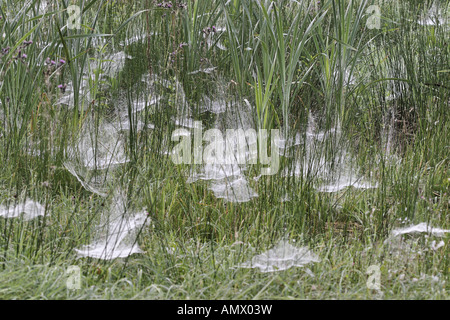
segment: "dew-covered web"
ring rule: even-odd
[[[391,231],[390,235],[384,242],[384,246],[386,247],[387,253],[399,262],[408,263],[418,259],[422,256],[429,254],[429,252],[434,252],[446,245],[445,241],[441,240],[450,230],[443,229],[431,226],[429,223],[423,222],[418,224],[397,228]]]
[[[292,167],[285,168],[284,176],[302,176],[313,180],[317,191],[330,193],[340,191],[348,187],[352,187],[360,189],[376,188],[378,184],[366,180],[362,175],[358,174],[359,168],[346,147],[347,141],[344,140],[339,122],[334,127],[329,130],[323,131],[318,130],[314,116],[310,113],[308,117],[308,124],[304,133],[296,135],[295,139],[285,139],[281,147],[282,153],[287,148],[297,147],[303,150],[294,162]],[[332,152],[327,154],[326,144],[333,146]]]
[[[145,211],[129,211],[126,196],[122,190],[117,189],[112,198],[110,207],[101,213],[100,222],[95,228],[95,234],[91,243],[79,249],[75,250],[80,257],[89,257],[107,260],[118,258],[124,258],[135,253],[143,253],[137,243],[137,238],[142,229],[149,220]]]
[[[40,216],[45,216],[45,210],[44,206],[37,202],[27,198],[24,202],[18,203],[12,203],[8,205],[0,205],[0,216],[6,218],[16,218],[21,217],[24,221],[28,221]]]
[[[434,1],[431,7],[427,13],[423,15],[422,16],[417,22],[419,24],[423,26],[449,25],[447,24],[449,23],[448,14],[446,17],[446,14],[439,5],[439,1],[435,0],[437,1]]]
[[[79,131],[66,151],[66,160],[63,165],[80,183],[87,190],[106,198],[114,190],[109,208],[101,212],[100,223],[94,227],[95,233],[90,244],[76,250],[80,257],[91,257],[101,259],[108,259],[123,258],[135,253],[142,252],[137,243],[137,236],[148,220],[146,211],[134,211],[129,209],[125,193],[116,187],[118,173],[129,160],[126,146],[127,136],[132,128],[135,132],[147,129],[154,129],[154,125],[146,121],[145,115],[153,113],[161,98],[157,87],[172,88],[172,83],[154,76],[144,75],[141,80],[144,89],[140,88],[144,95],[135,94],[131,100],[127,99],[126,95],[121,95],[114,100],[113,109],[108,115],[102,117],[88,116],[83,122]],[[122,53],[107,56],[115,61],[118,69],[110,68],[108,72],[118,72],[123,66],[123,61],[128,58]],[[170,102],[183,104],[185,101],[184,93],[180,85],[176,83],[176,91],[180,90]],[[139,91],[135,87],[133,91]]]
[[[252,145],[256,146],[256,140],[252,140],[250,136],[245,139],[243,145],[239,143],[239,133],[245,133],[247,130],[255,128],[251,115],[252,111],[248,105],[244,103],[235,101],[227,101],[225,93],[223,89],[219,88],[214,100],[206,95],[202,100],[203,105],[199,108],[204,112],[209,112],[215,115],[215,120],[212,127],[216,132],[214,139],[215,150],[211,153],[203,152],[203,164],[193,169],[190,174],[187,180],[188,183],[193,183],[199,180],[203,180],[208,181],[208,187],[214,194],[216,198],[220,198],[230,202],[247,202],[259,195],[249,186],[246,175],[244,174],[251,157],[256,155],[250,153],[253,150]],[[244,148],[245,159],[239,159],[238,152]],[[234,130],[234,134],[227,134],[227,130]]]
[[[261,254],[255,256],[250,260],[239,265],[238,268],[257,268],[262,272],[269,272],[282,271],[294,267],[302,267],[308,264],[313,263],[320,262],[320,258],[306,247],[298,247],[291,244],[287,240],[282,240],[271,249]]]
[[[112,54],[107,54],[105,55],[99,54],[94,58],[90,59],[84,68],[82,78],[78,86],[78,106],[88,106],[92,100],[91,92],[92,88],[91,87],[94,83],[98,84],[102,84],[102,82],[95,79],[96,72],[100,75],[100,79],[104,79],[116,77],[123,69],[127,59],[133,58],[122,51]],[[66,86],[64,92],[61,92],[56,105],[64,105],[70,109],[74,108],[75,102],[75,91],[73,82],[69,82]]]
[[[433,227],[430,225],[424,222],[423,222],[416,225],[414,225],[407,227],[395,229],[391,232],[391,237],[395,237],[406,234],[410,234],[425,233],[429,234],[433,236],[441,237],[445,235],[446,233],[450,233],[450,230],[447,230]]]
[[[84,123],[73,144],[67,148],[64,165],[69,172],[76,177],[85,189],[89,191],[100,195],[105,196],[112,181],[115,169],[129,161],[125,149],[124,137],[119,130],[110,123],[104,120],[99,122],[92,118],[88,118]]]

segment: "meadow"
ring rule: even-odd
[[[68,0],[4,0],[0,1],[0,271],[0,299],[449,299],[450,182],[450,33],[448,0],[371,1],[367,0],[198,0],[194,1]],[[216,145],[230,152],[227,161],[205,161],[209,136],[216,135]],[[181,158],[173,156],[179,142],[190,141]],[[242,146],[238,159],[231,156]]]

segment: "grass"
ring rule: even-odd
[[[381,29],[367,29],[367,9],[373,1],[304,1],[302,6],[292,1],[186,1],[173,1],[170,10],[151,1],[57,1],[43,13],[37,10],[44,1],[3,1],[0,5],[0,49],[10,48],[0,54],[0,156],[3,162],[0,172],[0,203],[10,207],[28,198],[41,202],[45,209],[45,216],[28,221],[0,217],[0,299],[440,299],[448,299],[449,282],[448,233],[442,239],[429,235],[405,235],[402,242],[389,242],[392,229],[422,222],[444,229],[450,229],[449,120],[449,42],[448,23],[429,27],[418,24],[418,11],[426,13],[433,4],[429,0],[381,3]],[[249,120],[256,128],[281,129],[286,139],[299,131],[304,138],[309,114],[315,115],[317,129],[331,135],[337,127],[342,131],[315,148],[311,159],[305,143],[282,158],[280,173],[257,180],[261,165],[248,166],[248,182],[259,196],[246,203],[232,203],[215,197],[207,182],[186,183],[192,165],[174,165],[168,156],[161,155],[175,126],[173,118],[192,108],[192,118],[203,121],[205,127],[214,127],[216,114],[201,112],[202,97],[223,98],[227,116],[246,99],[252,107]],[[89,137],[98,150],[104,141],[102,131],[119,109],[125,113],[129,129],[122,135],[128,162],[113,169],[95,171],[85,178],[105,178],[105,198],[86,190],[64,165],[88,121],[92,126]],[[139,231],[138,242],[144,253],[108,261],[91,258],[78,258],[75,249],[91,243],[104,212],[112,211],[114,189],[126,190],[126,207],[131,211],[145,211],[149,223]],[[295,160],[328,158],[331,171],[343,149],[353,161],[351,169],[377,182],[377,189],[347,188],[335,193],[319,192],[315,187],[322,181],[311,173],[299,176],[283,176],[284,169],[292,172]],[[281,238],[309,248],[320,257],[321,262],[272,273],[263,273],[255,269],[240,269],[235,267],[274,246]],[[121,51],[130,56],[121,72],[108,77],[108,55]],[[81,29],[67,29],[67,5],[78,4],[83,12]],[[83,276],[81,290],[67,290],[67,267],[79,266]],[[75,91],[73,109],[56,103],[63,93],[57,86],[72,82]],[[380,266],[382,294],[367,287],[369,266]],[[163,80],[150,91],[140,80],[144,75]],[[138,98],[146,99],[145,112],[133,113],[133,101]],[[86,79],[91,99],[85,99],[79,90]],[[438,1],[440,8],[448,17],[449,1]],[[44,63],[48,59],[66,62],[59,66]],[[145,125],[154,124],[155,129],[139,129],[139,120]],[[162,96],[158,104],[147,105],[157,95]],[[432,240],[445,245],[433,251]],[[195,72],[216,66],[214,73]],[[98,68],[88,70],[95,59]]]

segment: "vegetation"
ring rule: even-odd
[[[0,192],[1,212],[29,198],[42,204],[46,214],[30,220],[0,216],[0,299],[448,299],[449,281],[448,232],[441,239],[432,233],[406,234],[394,241],[392,230],[424,222],[436,228],[450,229],[450,133],[449,1],[409,1],[330,0],[322,1],[214,0],[181,1],[73,0],[3,0],[0,5],[0,156],[2,161]],[[240,203],[214,196],[208,181],[187,182],[192,170],[201,170],[202,165],[175,165],[167,152],[176,144],[169,141],[180,117],[202,121],[206,129],[216,126],[219,117],[231,116],[250,105],[248,120],[258,129],[280,129],[287,145],[299,135],[300,143],[284,149],[278,174],[259,177],[261,163],[246,168],[247,184],[259,195]],[[76,250],[91,243],[106,212],[114,211],[118,188],[123,191],[126,212],[144,212],[148,218],[135,239],[143,252],[117,259],[80,258]],[[320,262],[269,273],[236,267],[277,244],[281,238],[310,249],[320,258]],[[109,125],[118,121],[126,161],[101,167],[95,160],[94,169],[80,173],[82,158],[87,152],[78,142],[84,137],[94,145],[94,158],[100,158],[100,145],[111,140]],[[351,172],[372,183],[370,188],[347,187],[328,193],[318,187]],[[66,285],[69,266],[80,266],[82,277],[81,289],[69,290]],[[367,288],[367,269],[374,265],[381,267],[381,290]],[[225,107],[224,115],[205,110],[205,96]],[[74,13],[67,8],[72,4],[80,7],[80,29],[72,28]],[[312,129],[331,138],[311,144],[307,138]],[[323,158],[330,176],[320,176],[312,167]],[[425,23],[435,8],[440,8],[440,18]],[[144,109],[136,113],[136,101],[142,101]],[[97,193],[85,186],[101,187]],[[61,102],[72,92],[71,101]],[[69,170],[72,163],[78,176]]]

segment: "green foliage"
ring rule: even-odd
[[[4,299],[124,298],[137,299],[276,299],[297,298],[320,299],[371,299],[376,296],[366,286],[366,269],[373,264],[381,265],[384,299],[448,299],[448,235],[444,246],[433,251],[427,238],[421,237],[411,243],[411,251],[421,252],[416,259],[393,255],[386,241],[391,231],[407,219],[411,223],[427,222],[442,229],[450,229],[449,131],[449,23],[432,26],[419,25],[417,8],[427,14],[432,1],[380,1],[381,29],[370,29],[365,25],[370,15],[367,9],[374,1],[363,0],[293,1],[289,0],[175,1],[170,9],[151,1],[95,0],[53,1],[53,7],[41,13],[42,0],[24,1],[5,0],[0,3],[0,49],[10,48],[0,54],[0,156],[2,160],[0,203],[8,206],[28,197],[42,203],[47,214],[32,221],[0,218],[0,297]],[[300,132],[305,139],[308,114],[316,115],[316,129],[336,138],[317,146],[317,154],[331,160],[346,148],[365,176],[375,177],[379,187],[367,190],[348,188],[336,193],[320,192],[313,188],[314,176],[284,176],[309,150],[301,144],[296,154],[285,154],[279,174],[257,178],[257,170],[249,168],[249,183],[259,196],[246,203],[231,203],[215,197],[204,182],[185,183],[192,166],[175,166],[163,152],[172,146],[167,140],[175,128],[173,117],[188,104],[194,109],[193,119],[205,119],[197,110],[204,97],[220,95],[226,103],[249,101],[257,128],[283,130],[285,140]],[[132,208],[145,208],[151,220],[138,237],[143,254],[115,260],[77,259],[74,249],[90,242],[101,213],[110,201],[84,189],[78,180],[64,168],[68,148],[91,115],[97,129],[112,116],[118,103],[127,104],[130,128],[125,144],[130,161],[115,173],[113,185],[125,189]],[[297,268],[270,274],[234,267],[271,247],[282,238],[313,248],[323,261],[309,266],[315,277]],[[162,95],[160,103],[146,107],[143,124],[153,123],[156,129],[137,131],[131,104],[137,96],[152,100],[152,94]],[[120,50],[134,59],[126,59],[123,71],[111,77],[107,73],[107,55]],[[65,270],[71,265],[81,266],[83,283],[81,291],[67,291]],[[78,4],[83,12],[81,29],[67,29],[67,5]],[[56,103],[62,95],[58,85],[73,82],[74,109]],[[144,74],[167,80],[150,93],[140,80]],[[83,80],[87,80],[91,97],[88,102],[81,96]],[[45,59],[66,61],[58,66],[49,65]],[[438,1],[446,13],[449,1]],[[90,70],[91,62],[96,61],[97,68]]]

